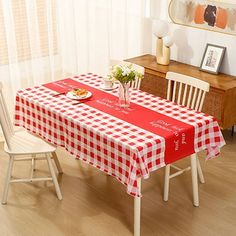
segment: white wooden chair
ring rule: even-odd
[[[23,183],[21,182],[31,183],[37,181],[53,181],[58,199],[61,200],[62,196],[60,189],[53,166],[51,158],[53,158],[59,173],[63,173],[55,152],[57,148],[47,143],[41,139],[31,134],[24,130],[21,130],[15,133],[14,131],[7,108],[3,95],[2,90],[3,87],[0,81],[0,122],[3,132],[5,139],[4,150],[9,156],[9,162],[8,167],[3,194],[2,204],[6,204],[7,200],[8,192],[10,183]],[[16,179],[12,178],[12,174],[13,164],[14,161],[31,161],[31,172],[29,178],[20,179]],[[37,160],[47,160],[48,167],[51,174],[51,177],[34,178],[35,162]]]
[[[208,83],[198,79],[188,76],[172,72],[167,72],[166,78],[168,81],[167,99],[175,102],[180,105],[183,105],[195,110],[200,111],[202,110],[203,105],[206,93],[209,92],[210,87]],[[185,171],[192,170],[190,166],[184,169],[182,169],[172,164],[168,164],[165,168],[164,197],[164,201],[168,201],[169,191],[169,183],[170,179],[175,177],[185,172]],[[205,182],[201,167],[197,157],[197,170],[199,178],[201,183]],[[170,166],[178,171],[170,175]],[[191,164],[192,166],[192,161]]]
[[[132,67],[138,72],[143,75],[144,75],[145,70],[144,67],[140,66],[136,64],[124,61],[117,60],[111,59],[109,65],[111,67],[112,67],[116,65],[128,65],[132,64]],[[141,79],[137,78],[135,79],[137,80],[135,80],[130,83],[130,87],[136,89],[140,89],[141,83]]]

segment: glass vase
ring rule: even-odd
[[[120,83],[119,86],[119,103],[120,107],[127,108],[130,106],[130,102],[129,89],[129,84],[127,83]]]

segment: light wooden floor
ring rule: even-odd
[[[45,236],[80,235],[93,236],[132,235],[133,225],[133,198],[127,195],[124,187],[114,179],[74,159],[61,149],[57,151],[65,173],[60,178],[61,189],[64,197],[63,201],[58,201],[51,183],[40,183],[32,185],[26,184],[16,184],[11,186],[7,205],[0,205],[0,236],[6,236]],[[192,207],[191,177],[189,172],[172,181],[170,187],[170,198],[168,203],[162,202],[163,171],[162,169],[152,173],[150,178],[143,182],[143,188],[141,230],[143,236],[155,235],[172,236],[210,236],[223,235],[232,236],[236,235],[236,134],[233,139],[228,132],[224,133],[228,145],[222,149],[222,156],[206,163],[200,158],[207,183],[200,186],[200,208]],[[1,143],[0,148],[0,193],[2,193],[8,158],[3,152]],[[28,173],[30,163],[16,163],[13,176],[21,176]],[[46,164],[41,162],[37,164],[38,174],[46,174]],[[187,160],[181,163],[185,164]]]

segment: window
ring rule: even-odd
[[[52,46],[54,55],[58,52],[57,43],[56,18],[56,0],[49,0],[51,1],[43,0],[32,1],[27,5],[25,0],[12,0],[10,1],[1,1],[0,4],[0,65],[9,64],[9,59],[8,55],[9,51],[9,47],[13,47],[15,44],[16,52],[16,57],[18,62],[22,61],[29,60],[36,57],[44,57],[49,55],[49,46]],[[11,45],[11,42],[14,42],[14,45]],[[33,28],[33,30],[29,30]]]

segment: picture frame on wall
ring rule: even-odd
[[[225,34],[236,35],[236,1],[234,0],[174,0],[170,0],[169,7],[169,11],[168,9],[170,19],[176,24],[212,31],[223,33]]]
[[[215,74],[218,74],[225,54],[226,48],[227,47],[219,46],[220,45],[207,44],[204,52],[200,67],[200,70]]]

